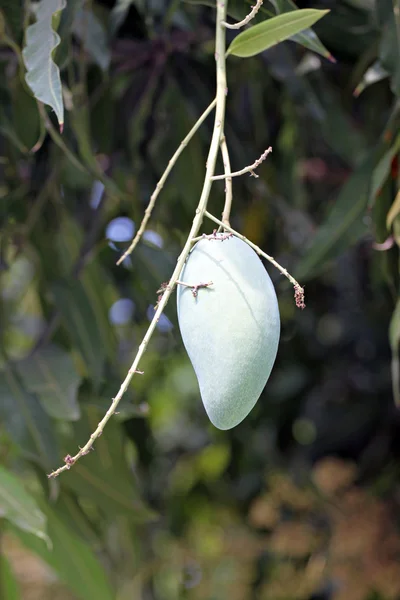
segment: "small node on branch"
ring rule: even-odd
[[[299,285],[300,284],[295,284],[294,287],[294,294],[295,302],[297,307],[303,310],[306,306],[304,300],[304,288]]]
[[[218,229],[214,229],[212,234],[209,235],[205,234],[202,235],[202,239],[207,239],[210,241],[220,241],[222,242],[229,238],[233,237],[233,234],[229,232],[226,232],[220,235],[216,235],[218,234]]]
[[[75,461],[73,457],[69,454],[68,454],[64,457],[64,461],[68,469],[73,465]]]
[[[191,285],[181,281],[177,280],[177,284],[191,289],[193,297],[197,298],[198,294],[198,290],[202,288],[207,288],[212,285],[214,285],[212,281],[206,283],[202,282],[198,284]]]

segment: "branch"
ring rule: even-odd
[[[305,309],[304,298],[304,288],[291,276],[287,270],[278,263],[275,259],[264,252],[255,244],[229,226],[228,226],[207,211],[205,211],[205,216],[217,224],[223,226],[225,230],[227,230],[246,243],[256,251],[258,255],[262,256],[275,266],[294,286],[296,306],[301,309]]]
[[[79,459],[91,450],[95,441],[102,433],[107,423],[115,413],[119,403],[137,370],[140,361],[154,332],[161,315],[175,287],[192,246],[193,239],[197,236],[205,214],[212,185],[212,177],[215,171],[215,166],[221,139],[221,132],[224,126],[226,97],[225,30],[221,23],[226,16],[227,0],[217,3],[216,36],[216,43],[215,52],[217,80],[216,103],[215,119],[208,157],[204,182],[202,191],[189,234],[167,287],[159,303],[153,318],[141,343],[135,358],[118,392],[106,413],[84,446],[73,456],[68,454],[64,459],[65,464],[48,475],[53,478],[72,467]]]
[[[257,0],[256,4],[255,5],[252,9],[250,13],[241,21],[237,23],[233,24],[229,24],[226,22],[221,23],[227,28],[232,29],[239,29],[247,24],[251,20],[255,17],[261,7],[263,3],[263,0]]]
[[[222,222],[227,225],[231,225],[229,220],[232,204],[233,195],[232,186],[232,181],[230,160],[229,153],[226,141],[225,134],[221,139],[221,151],[223,159],[226,182],[225,185],[225,203],[222,215]]]
[[[226,179],[227,177],[231,177],[229,178],[240,176],[250,171],[251,176],[258,178],[258,175],[254,171],[267,157],[272,151],[272,147],[269,147],[253,164],[248,166],[241,170],[231,173],[228,175],[226,174],[213,176],[212,179],[213,181]]]
[[[146,228],[148,222],[150,218],[158,196],[168,176],[180,155],[183,151],[198,129],[216,105],[216,99],[214,99],[195,124],[184,139],[170,160],[151,197],[140,226],[130,246],[118,260],[116,264],[119,265],[131,254],[140,240]]]

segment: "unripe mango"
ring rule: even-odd
[[[270,375],[276,356],[280,334],[280,321],[277,297],[271,280],[257,254],[244,242],[237,237],[218,234],[200,240],[191,251],[179,279],[189,285],[213,282],[210,286],[198,289],[193,295],[193,289],[179,284],[177,290],[177,305],[179,325],[184,344],[197,376],[203,404],[212,423],[218,428],[224,430],[232,428],[244,419],[256,403]]]

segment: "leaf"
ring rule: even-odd
[[[99,66],[104,71],[108,70],[111,58],[111,54],[106,34],[102,24],[90,9],[85,8],[77,11],[73,26],[73,30],[75,34],[81,41],[85,50]]]
[[[20,600],[21,598],[18,582],[10,564],[4,553],[0,555],[1,588],[4,594],[5,594],[3,600]]]
[[[386,226],[389,231],[391,227],[395,218],[399,215],[400,211],[400,190],[399,190],[396,195],[395,199],[392,204],[390,209],[388,212],[386,220]]]
[[[84,459],[76,463],[61,483],[81,497],[85,497],[90,499],[107,514],[124,514],[135,522],[145,522],[154,518],[154,513],[143,503],[135,486],[135,480],[124,459],[123,432],[120,424],[111,420],[107,425],[106,433],[96,441],[94,452],[90,452]],[[95,409],[88,409],[83,417],[74,427],[73,434],[69,439],[70,451],[79,443],[83,445],[87,440],[96,427],[101,414]]]
[[[98,559],[89,545],[73,532],[71,528],[64,524],[56,512],[48,504],[43,506],[47,520],[49,536],[52,544],[52,551],[48,550],[44,543],[30,535],[13,529],[23,544],[43,559],[56,572],[78,599],[85,600],[91,599],[102,600],[114,600],[115,596],[103,566]]]
[[[362,216],[367,206],[370,195],[371,175],[376,163],[376,151],[372,151],[348,179],[342,188],[336,201],[326,219],[315,235],[307,252],[298,265],[295,276],[298,280],[303,281],[319,273],[324,267],[326,262],[335,257],[352,244],[366,231],[366,227],[362,220]]]
[[[80,411],[77,399],[78,388],[81,380],[80,376],[77,372],[70,354],[58,346],[52,345],[45,348],[38,350],[32,355],[16,364],[16,367],[27,390],[37,394],[43,407],[49,415],[57,419],[76,420],[80,418]]]
[[[258,24],[240,33],[231,43],[228,50],[228,54],[232,54],[239,57],[251,57],[269,48],[311,26],[328,13],[328,10],[303,9],[280,15]]]
[[[46,532],[46,519],[33,497],[27,493],[20,481],[16,476],[0,465],[0,516],[15,524],[18,528],[31,533],[49,543],[49,539]]]
[[[104,363],[106,354],[92,305],[86,293],[81,281],[69,281],[68,283],[64,282],[56,284],[52,287],[56,304],[62,315],[63,323],[73,345],[77,347],[86,363],[89,375],[98,383],[102,380]]]
[[[392,374],[392,381],[393,395],[396,406],[400,408],[400,369],[399,354],[400,332],[400,298],[398,300],[390,322],[389,329],[389,339],[392,352],[391,370]]]
[[[398,58],[400,49],[400,38],[398,41],[396,23],[392,13],[384,25],[382,29],[382,34],[379,52],[379,57],[382,67],[391,75],[390,84],[392,91],[398,98],[400,95],[400,67]]]
[[[314,276],[323,270],[326,262],[334,258],[358,240],[367,230],[362,218],[380,183],[385,181],[390,165],[389,158],[397,144],[398,138],[394,144],[389,145],[394,136],[399,131],[400,105],[395,104],[386,126],[376,146],[366,156],[348,179],[340,191],[337,199],[326,219],[315,235],[306,254],[299,263],[295,276],[303,280]]]
[[[2,12],[5,18],[6,23],[11,33],[13,38],[18,44],[21,42],[23,30],[24,6],[23,0],[0,0],[0,12]]]
[[[58,66],[53,61],[52,54],[60,42],[60,36],[52,29],[52,20],[54,15],[65,7],[67,0],[41,0],[36,11],[36,23],[28,27],[26,31],[26,43],[22,54],[27,71],[25,78],[36,99],[50,106],[55,111],[61,130],[64,122],[64,112],[60,74]]]
[[[23,388],[12,369],[8,368],[5,372],[0,372],[0,423],[11,438],[27,458],[36,462],[49,471],[55,466],[54,462],[60,454],[57,442],[55,438],[52,423],[36,397],[26,392]]]
[[[400,149],[400,134],[395,141],[395,142],[383,156],[379,161],[375,168],[373,172],[370,199],[370,204],[374,201],[376,196],[383,185],[388,176],[390,172],[391,165],[394,157]]]
[[[117,0],[114,6],[111,11],[110,16],[110,30],[112,35],[116,34],[119,28],[125,20],[129,10],[134,1],[135,0]]]
[[[389,73],[385,70],[378,59],[370,66],[364,74],[361,81],[354,90],[353,95],[357,97],[368,87],[388,77],[389,77]]]
[[[306,48],[323,56],[332,62],[335,62],[335,59],[326,47],[322,43],[315,32],[311,28],[295,35],[290,39]],[[285,13],[299,10],[292,0],[271,0],[271,2],[275,7],[278,14],[283,14]]]
[[[20,141],[29,149],[34,147],[40,137],[40,119],[37,102],[26,88],[18,76],[13,82],[11,87],[12,95],[12,101],[13,123],[14,131]]]

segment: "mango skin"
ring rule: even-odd
[[[188,258],[179,279],[191,285],[212,281],[213,285],[207,288],[199,288],[197,297],[193,297],[192,290],[181,285],[177,286],[177,303],[178,319],[183,342],[196,374],[204,407],[211,421],[217,429],[226,430],[235,427],[246,417],[256,403],[268,379],[276,357],[280,334],[280,315],[274,286],[258,255],[245,242],[233,236],[223,240],[223,234],[217,234],[217,240],[204,238],[195,245]]]

